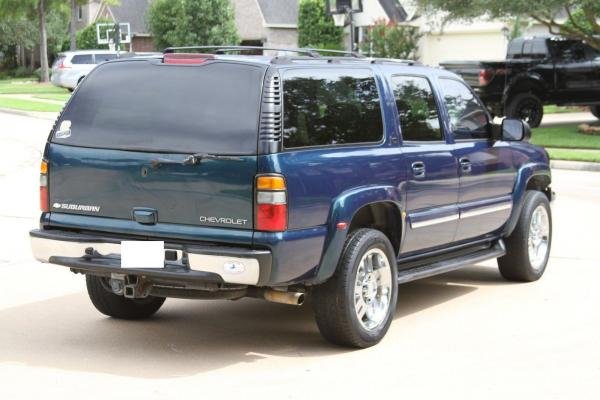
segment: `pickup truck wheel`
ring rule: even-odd
[[[539,279],[544,273],[548,260],[551,246],[552,224],[551,213],[548,199],[544,194],[538,191],[526,191],[524,205],[514,231],[505,241],[507,249],[506,255],[498,259],[500,273],[506,279],[512,281],[531,282]]]
[[[597,118],[600,119],[600,105],[596,105],[594,106],[590,106],[590,110],[593,115]]]
[[[539,126],[543,117],[543,105],[540,99],[532,93],[521,93],[514,96],[508,103],[506,107],[506,115],[511,118],[515,118],[520,119],[528,123],[531,128],[535,128]]]
[[[317,324],[322,335],[329,341],[336,344],[360,348],[370,347],[378,343],[386,333],[392,321],[397,301],[397,271],[395,253],[389,240],[382,232],[371,229],[360,229],[351,233],[347,240],[335,274],[326,282],[313,288],[311,301],[315,314]]]
[[[131,320],[148,318],[158,311],[166,299],[162,297],[154,297],[150,296],[143,299],[130,299],[116,294],[111,291],[107,290],[107,284],[102,282],[104,278],[90,275],[86,275],[86,281],[87,289],[90,299],[97,310],[106,315],[114,318]]]

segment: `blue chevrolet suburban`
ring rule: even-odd
[[[248,296],[297,306],[309,299],[322,335],[332,343],[361,348],[375,345],[385,335],[395,314],[399,284],[457,269],[480,261],[497,258],[501,276],[514,282],[539,280],[547,265],[551,242],[551,177],[547,152],[528,143],[530,128],[518,119],[495,124],[474,92],[454,73],[408,61],[365,58],[357,55],[298,49],[275,56],[244,55],[245,47],[197,48],[168,48],[162,56],[111,61],[97,67],[78,87],[58,119],[48,139],[41,166],[40,197],[41,227],[30,232],[33,253],[38,260],[70,268],[75,273],[85,274],[89,297],[99,312],[115,318],[138,319],[152,316],[168,297],[196,299],[238,299]]]

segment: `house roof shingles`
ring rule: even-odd
[[[147,34],[149,31],[146,22],[146,12],[149,7],[150,0],[121,0],[119,5],[115,6],[109,6],[110,10],[116,21],[126,23],[130,23],[131,33],[134,34]]]

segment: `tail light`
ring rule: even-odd
[[[48,185],[48,165],[46,161],[42,160],[40,167],[40,187],[39,185],[40,208],[42,212],[49,212],[49,208]]]
[[[196,53],[165,53],[162,61],[166,64],[189,65],[197,64],[201,64],[209,60],[214,59],[214,55],[210,54]]]
[[[287,230],[287,224],[288,214],[286,185],[283,176],[277,175],[263,175],[256,178],[255,221],[255,229],[261,231],[279,232]]]
[[[490,83],[494,76],[494,70],[490,69],[483,69],[479,71],[479,84],[480,86],[484,86]]]
[[[58,69],[66,69],[71,68],[70,66],[66,65],[64,60],[60,62],[58,66]]]

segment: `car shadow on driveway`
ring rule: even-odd
[[[236,301],[190,301],[169,299],[155,317],[145,321],[123,321],[104,317],[94,309],[84,292],[22,305],[0,311],[0,363],[19,363],[32,366],[156,379],[189,376],[242,363],[251,363],[266,357],[299,357],[332,356],[352,350],[331,345],[322,339],[314,321],[310,305],[295,307],[270,303],[254,299],[244,299]],[[478,276],[484,281],[494,277],[488,272],[481,272],[478,267],[470,267],[464,277],[456,272],[400,286],[398,305],[395,318],[400,318],[440,304],[477,290]]]

